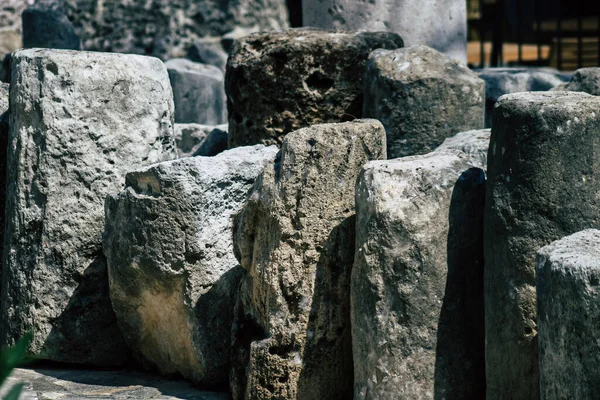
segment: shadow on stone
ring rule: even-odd
[[[344,220],[332,230],[321,250],[316,272],[313,296],[307,331],[307,338],[303,356],[304,364],[298,385],[298,393],[301,398],[312,399],[320,398],[327,393],[327,399],[351,399],[353,395],[353,385],[354,381],[350,316],[350,286],[351,272],[354,258],[356,217],[354,215]]]
[[[460,175],[452,194],[449,215],[449,226],[447,246],[447,259],[448,269],[445,293],[438,326],[434,386],[436,400],[449,399],[485,399],[484,326],[483,276],[483,214],[485,198],[485,172],[478,168],[471,168]]]
[[[106,259],[99,249],[94,260],[80,275],[71,277],[79,283],[63,312],[52,324],[53,327],[45,341],[44,347],[38,358],[44,358],[47,348],[52,355],[63,355],[62,359],[54,361],[67,362],[82,360],[101,366],[108,365],[116,366],[130,363],[131,358],[123,337],[117,325],[116,317],[111,304],[108,291],[108,279]],[[117,350],[111,355],[103,354],[103,349],[110,349]],[[70,337],[64,337],[65,332],[69,333]],[[61,265],[61,260],[57,260],[57,265]]]

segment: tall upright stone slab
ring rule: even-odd
[[[377,31],[387,31],[397,33],[404,39],[407,46],[422,44],[433,48],[464,64],[467,62],[466,42],[467,38],[467,21],[466,2],[454,0],[373,0],[366,2],[351,0],[303,0],[302,5],[303,25],[325,29]]]
[[[389,159],[427,153],[433,150],[447,138],[460,132],[484,128],[484,118],[485,83],[471,71],[450,58],[426,46],[418,45],[396,50],[376,50],[370,55],[365,76],[363,116],[380,120],[386,129]]]
[[[488,140],[480,138],[480,132],[470,132],[459,139],[474,146],[466,154],[453,144],[429,154],[385,161],[372,161],[363,168],[357,182],[356,195],[356,248],[351,286],[352,307],[351,311],[355,382],[354,399],[485,399],[483,290],[483,247],[482,238],[485,189],[485,175],[480,154],[487,149]]]
[[[486,201],[484,239],[486,265],[485,273],[486,363],[487,399],[539,399],[538,339],[535,281],[535,254],[539,248],[574,232],[600,226],[600,182],[596,178],[600,173],[600,165],[597,161],[600,154],[600,98],[582,93],[564,92],[528,92],[502,96],[495,107],[491,140],[488,159],[488,181]]]
[[[281,144],[284,137],[289,132],[315,124],[349,121],[362,116],[363,80],[368,54],[376,48],[395,49],[403,46],[403,41],[398,35],[379,32],[331,32],[301,29],[294,29],[283,32],[274,32],[253,34],[237,40],[230,51],[225,82],[228,99],[229,125],[229,147],[257,144]]]
[[[8,112],[9,100],[9,84],[0,83],[0,260],[2,255],[2,251],[4,232],[5,205],[6,199],[6,170],[7,162],[6,158],[9,130],[9,116]]]
[[[12,59],[11,109],[7,167],[8,175],[0,321],[1,344],[10,344],[28,331],[34,332],[29,355],[36,358],[65,362],[104,365],[119,365],[128,355],[109,300],[106,261],[102,251],[101,239],[104,228],[104,200],[107,194],[120,190],[125,182],[125,173],[131,169],[176,157],[173,140],[173,101],[166,68],[159,59],[138,56],[68,51],[31,49],[14,52]]]
[[[179,123],[199,123],[207,125],[215,125],[227,123],[226,97],[224,89],[224,76],[222,71],[216,66],[198,63],[185,59],[171,59],[165,63],[168,71],[174,96],[175,112],[175,121]]]
[[[600,292],[597,288],[600,284],[600,231],[591,229],[582,231],[561,239],[539,250],[537,254],[536,286],[538,318],[540,362],[540,396],[541,400],[562,399],[570,399],[579,400],[595,398],[600,391],[600,372],[598,368],[598,358],[600,354],[599,329],[598,322],[600,318]]]
[[[126,177],[127,187],[117,195],[108,197],[106,203],[106,229],[104,237],[104,251],[107,257],[111,301],[117,317],[117,321],[129,346],[141,360],[167,374],[178,373],[200,385],[227,386],[230,364],[230,335],[241,271],[232,249],[232,217],[241,210],[256,178],[267,164],[271,168],[278,148],[258,145],[230,150],[213,157],[194,157],[156,164],[128,173]]]
[[[350,322],[350,275],[353,261],[355,236],[354,192],[356,177],[362,165],[370,160],[385,158],[385,133],[381,124],[374,120],[358,120],[353,122],[317,125],[296,131],[287,136],[273,168],[267,168],[258,179],[248,203],[234,225],[234,249],[243,269],[242,279],[233,332],[233,367],[230,381],[234,399],[352,399],[353,373]]]

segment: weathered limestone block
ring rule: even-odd
[[[232,217],[241,210],[256,178],[267,164],[272,165],[278,148],[258,145],[226,151],[215,157],[195,157],[156,164],[127,174],[125,190],[115,196],[108,196],[106,203],[106,229],[103,243],[108,263],[110,296],[119,326],[129,346],[141,360],[167,374],[178,373],[201,385],[226,385],[228,381],[233,312],[241,271],[232,249]]]
[[[600,98],[582,93],[562,92],[528,92],[503,96],[496,104],[488,160],[488,180],[486,200],[484,241],[486,266],[485,273],[486,361],[487,399],[539,399],[539,381],[535,278],[535,254],[539,248],[565,236],[581,230],[600,226],[600,182],[595,178],[600,172],[600,165],[596,161],[600,155]]]
[[[171,58],[184,57],[189,46],[198,38],[209,36],[220,36],[231,31],[236,27],[259,29],[265,31],[282,29],[288,27],[288,14],[284,0],[239,0],[231,1],[209,0],[156,0],[149,2],[145,0],[118,1],[114,0],[60,0],[82,41],[83,48],[87,50],[153,55],[165,60]]]
[[[552,90],[563,91],[584,92],[596,96],[600,95],[600,68],[583,68],[574,72],[569,82],[557,86]]]
[[[197,63],[184,59],[173,59],[164,63],[167,67],[173,92],[175,108],[175,121],[179,123],[199,123],[209,125],[223,124],[227,122],[226,98],[224,90],[224,76],[222,71],[215,66]]]
[[[388,148],[388,159],[427,153],[435,149],[448,137],[460,132],[484,128],[484,111],[485,83],[471,71],[450,58],[426,46],[419,45],[391,51],[377,50],[370,55],[365,76],[363,116],[380,120],[386,128]]]
[[[600,374],[598,368],[598,358],[600,354],[599,332],[600,308],[600,293],[598,289],[600,282],[600,231],[589,229],[566,237],[540,249],[537,254],[536,284],[539,338],[541,400],[566,399],[582,400],[595,398],[600,391]]]
[[[192,61],[200,63],[212,65],[217,67],[223,71],[225,71],[228,55],[226,51],[223,48],[221,41],[221,37],[213,37],[209,38],[201,38],[197,40],[188,48],[186,57]]]
[[[6,212],[0,319],[0,343],[10,344],[27,331],[33,331],[33,342],[29,351],[32,357],[64,362],[106,365],[119,364],[128,358],[128,352],[118,328],[108,295],[106,260],[102,252],[101,236],[104,229],[104,199],[108,193],[118,191],[123,187],[125,174],[129,170],[176,157],[173,140],[173,101],[166,68],[160,60],[141,56],[34,49],[14,52],[12,60],[13,77],[10,95],[10,133],[8,146]]]
[[[486,117],[485,124],[486,128],[491,128],[492,120],[493,109],[496,102],[501,96],[512,93],[532,91],[547,91],[563,83],[569,79],[568,75],[552,68],[485,68],[477,71],[478,76],[485,81],[486,87]]]
[[[434,48],[464,64],[467,62],[466,42],[467,34],[467,21],[466,2],[453,0],[371,0],[367,2],[352,0],[303,0],[302,5],[303,25],[327,29],[363,30],[368,31],[390,31],[400,35],[408,46],[422,44]]]
[[[485,189],[485,161],[475,155],[487,149],[488,142],[471,134],[472,151],[479,146],[471,155],[450,147],[424,155],[368,163],[358,177],[356,193],[357,244],[352,275],[352,332],[355,382],[354,399],[481,399],[485,397],[483,291],[483,247],[482,238]]]
[[[192,123],[186,124],[175,123],[174,128],[174,136],[179,158],[183,158],[193,156],[213,156],[227,149],[227,137],[228,125],[224,124],[216,126],[205,125]]]
[[[266,168],[256,183],[247,205],[236,221],[234,228],[234,251],[243,268],[243,272],[233,331],[233,368],[230,381],[234,399],[352,399],[353,374],[350,319],[350,275],[354,256],[355,228],[354,195],[356,176],[366,161],[385,158],[385,133],[382,125],[376,120],[357,120],[353,122],[317,125],[290,133],[285,139],[274,168]]]
[[[80,39],[75,33],[73,26],[67,17],[58,0],[37,0],[37,2],[23,11],[22,15],[23,45],[24,48],[42,48],[65,49],[78,50],[81,48]]]
[[[229,123],[229,147],[261,143],[280,145],[286,133],[318,123],[349,121],[362,116],[363,80],[367,57],[371,51],[377,48],[395,49],[403,46],[402,38],[394,34],[378,32],[350,33],[338,33],[301,29],[296,29],[283,32],[252,34],[236,41],[229,55],[225,82],[228,99]]]

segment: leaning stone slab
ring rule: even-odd
[[[233,367],[230,381],[234,399],[352,399],[353,373],[350,322],[350,274],[353,260],[355,228],[354,195],[356,177],[364,162],[385,157],[385,133],[381,123],[373,120],[358,120],[353,122],[317,125],[290,133],[285,139],[274,168],[266,168],[256,183],[247,205],[238,218],[234,228],[234,249],[243,269],[242,279],[233,332]]]
[[[600,350],[598,321],[600,320],[600,293],[598,289],[600,282],[600,231],[591,229],[582,231],[554,242],[538,251],[537,256],[536,284],[539,338],[540,366],[540,399],[545,400],[565,398],[581,400],[594,398],[600,390],[600,374],[598,370],[598,357]]]
[[[236,41],[230,52],[226,75],[226,90],[228,98],[229,124],[229,147],[261,143],[281,145],[284,136],[289,132],[318,123],[350,121],[362,115],[363,79],[367,58],[370,52],[378,48],[395,49],[403,46],[402,38],[394,34],[381,32],[332,32],[302,29],[293,29],[288,31],[251,34]]]
[[[226,97],[224,90],[224,76],[222,71],[215,66],[197,63],[184,59],[172,59],[164,63],[167,67],[173,92],[175,108],[175,121],[179,123],[199,123],[207,125],[215,125],[227,123]]]
[[[6,220],[2,277],[2,297],[0,317],[1,344],[10,344],[28,331],[34,332],[30,353],[32,357],[71,363],[106,365],[121,364],[129,355],[117,325],[108,294],[106,260],[102,252],[101,236],[104,229],[104,197],[123,188],[126,171],[176,157],[173,140],[173,102],[166,69],[159,59],[138,56],[70,51],[30,49],[12,53],[13,80],[10,96],[11,103],[7,169]]]
[[[227,149],[227,137],[228,125],[224,124],[216,126],[205,125],[193,123],[183,124],[176,123],[174,126],[174,136],[179,158],[183,158],[193,156],[213,156]]]
[[[433,150],[443,142],[446,138],[459,132],[484,128],[484,115],[485,83],[471,71],[450,58],[426,46],[418,45],[392,51],[378,50],[369,55],[365,80],[363,116],[380,120],[386,128],[388,148],[388,159],[428,153]]]
[[[449,56],[463,64],[467,64],[467,18],[466,3],[462,1],[450,0],[372,0],[368,1],[342,0],[302,0],[302,7],[303,26],[310,26],[325,29],[374,31],[388,31],[396,33],[403,37],[407,45],[427,45]]]
[[[583,68],[574,72],[570,81],[557,86],[552,90],[563,91],[584,92],[596,96],[600,95],[600,68]]]
[[[537,91],[547,91],[562,84],[569,79],[569,76],[553,68],[486,68],[477,71],[478,76],[485,81],[486,87],[486,117],[485,126],[489,129],[492,125],[492,119],[493,109],[496,102],[502,95],[520,92]]]
[[[484,235],[485,249],[486,378],[488,400],[512,398],[539,399],[538,336],[535,283],[535,254],[539,248],[565,236],[581,230],[600,226],[600,182],[595,178],[600,172],[598,141],[600,133],[600,98],[583,93],[563,92],[529,92],[502,96],[496,105],[489,153]]]
[[[428,154],[385,161],[372,161],[363,168],[357,182],[356,197],[356,250],[352,275],[352,332],[354,363],[354,399],[483,399],[485,395],[483,300],[483,248],[482,237],[485,188],[485,164],[480,158],[449,147]],[[477,139],[480,150],[487,149],[487,141]]]
[[[161,163],[128,173],[126,189],[119,194],[108,197],[106,203],[106,230],[104,236],[104,249],[108,262],[110,295],[120,328],[129,346],[141,360],[167,374],[177,373],[199,384],[217,386],[227,385],[230,365],[230,335],[235,301],[241,272],[232,250],[232,217],[241,210],[254,181],[266,165],[272,166],[278,148],[258,145],[226,151],[215,157],[195,157]]]

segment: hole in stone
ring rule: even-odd
[[[280,51],[272,54],[271,53],[271,57],[273,60],[273,71],[277,74],[281,74],[283,71],[288,61],[288,58],[286,53]]]
[[[316,71],[307,78],[305,82],[310,89],[318,92],[322,94],[328,91],[334,85],[334,80],[328,77],[322,73],[318,71]]]
[[[243,122],[243,117],[238,113],[234,113],[232,117],[235,122],[235,123],[240,124]]]
[[[308,140],[308,142],[311,147],[316,145],[317,143],[317,141],[313,138],[312,138]]]
[[[526,335],[530,335],[533,331],[532,328],[528,327],[526,327],[525,330],[524,329]]]
[[[247,120],[245,124],[247,128],[252,128],[254,126],[254,122],[251,120]]]
[[[58,66],[53,62],[51,61],[46,64],[46,69],[50,72],[56,75],[58,75]]]
[[[590,285],[593,286],[598,286],[600,283],[600,278],[599,280],[598,276],[591,276],[590,279]]]

